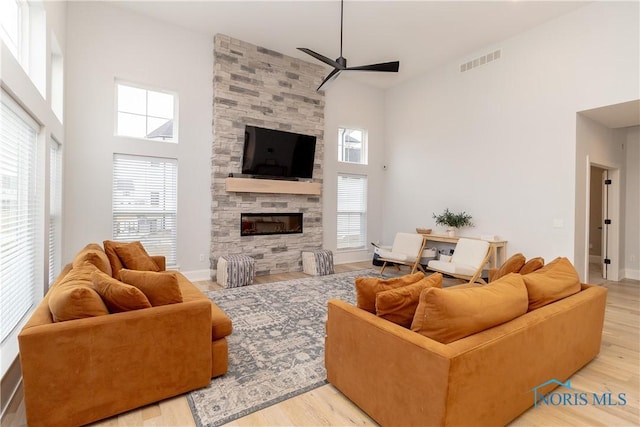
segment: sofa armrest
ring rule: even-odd
[[[45,425],[81,425],[195,389],[209,384],[211,373],[211,309],[209,301],[204,300],[154,307],[146,309],[57,323],[35,325],[22,330],[18,337],[23,377],[24,396],[27,413],[27,421],[30,426]]]
[[[445,401],[447,396],[450,361],[453,354],[447,346],[380,318],[345,302],[336,299],[328,301],[328,316],[326,326],[325,362],[328,381],[332,384],[381,425],[413,425],[418,420],[434,425],[442,424],[445,417]],[[403,402],[401,406],[394,403]]]
[[[151,257],[158,266],[161,272],[166,270],[166,260],[165,256],[152,255]]]

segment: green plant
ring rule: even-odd
[[[473,226],[472,220],[472,216],[466,213],[467,212],[455,213],[451,212],[447,207],[444,212],[438,215],[437,216],[434,212],[433,217],[436,221],[436,225],[441,225],[456,228],[460,228],[469,226]]]

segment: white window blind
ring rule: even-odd
[[[1,180],[0,195],[0,338],[3,342],[33,305],[36,293],[37,271],[36,237],[38,208],[36,166],[38,124],[2,91],[0,106],[0,176]]]
[[[177,159],[114,154],[113,165],[113,239],[120,241],[140,241],[150,255],[165,255],[167,266],[177,266]]]
[[[337,197],[337,250],[354,249],[360,249],[365,248],[366,236],[366,208],[367,176],[357,175],[338,174]]]
[[[61,216],[62,206],[62,153],[61,146],[56,140],[50,140],[50,167],[49,171],[50,175],[50,183],[49,232],[49,284],[51,285],[59,273],[61,266],[61,248],[62,220]]]

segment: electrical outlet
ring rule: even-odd
[[[200,262],[204,262],[205,260],[205,256],[204,254],[200,254],[199,259],[200,257]]]

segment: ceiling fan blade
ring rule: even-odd
[[[324,86],[335,79],[342,70],[337,68],[335,68],[323,81],[317,89],[318,92],[323,86]]]
[[[398,72],[399,68],[399,61],[389,62],[362,66],[350,67],[346,68],[346,70],[374,71],[389,72]]]
[[[327,57],[313,51],[307,48],[297,48],[297,49],[302,51],[315,58],[331,66],[340,70],[342,70],[346,68],[337,62]]]

